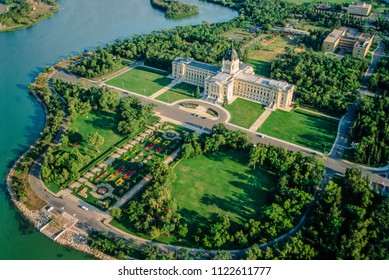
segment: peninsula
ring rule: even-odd
[[[33,25],[49,17],[58,11],[56,0],[41,0],[43,1],[25,0],[18,1],[10,0],[0,0],[0,32],[11,31],[20,29],[28,27]]]

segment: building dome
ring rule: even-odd
[[[234,49],[232,45],[231,44],[231,48],[225,52],[223,60],[224,59],[225,60],[233,61],[239,59],[237,51]]]

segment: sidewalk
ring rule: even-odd
[[[148,97],[154,99],[166,92],[178,84],[182,82],[181,81],[177,79],[175,80],[173,80],[170,84],[159,90],[150,96]]]
[[[265,122],[272,112],[270,109],[266,108],[264,112],[261,115],[254,123],[249,129],[249,131],[256,132],[262,125]]]

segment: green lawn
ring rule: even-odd
[[[194,94],[196,91],[197,86],[185,83],[181,83],[177,85],[176,85],[172,88],[166,92],[157,97],[156,99],[165,102],[169,103],[173,103],[176,101],[184,99],[191,99],[195,98]],[[201,87],[200,91],[201,93],[202,89]]]
[[[266,77],[270,77],[271,63],[272,62],[259,60],[249,58],[247,61],[247,64],[253,67],[256,74],[261,75]]]
[[[149,96],[161,89],[167,85],[172,81],[171,79],[166,77],[166,75],[161,72],[153,71],[145,68],[139,67],[126,72],[106,82],[106,84],[121,88],[130,91],[147,96]]]
[[[271,114],[262,126],[258,131],[267,135],[316,150],[322,152],[329,152],[336,137],[338,126],[338,121],[306,112],[295,110],[288,112],[278,110],[271,113]]]
[[[173,199],[177,201],[178,211],[182,216],[184,222],[188,224],[189,233],[186,239],[180,241],[172,236],[165,236],[156,238],[156,241],[166,243],[192,247],[196,245],[193,238],[198,227],[204,229],[216,220],[218,214],[225,214],[230,216],[232,231],[242,228],[247,221],[251,218],[257,219],[264,206],[270,205],[269,197],[271,197],[270,190],[277,180],[273,174],[263,169],[252,170],[246,166],[247,155],[240,151],[228,151],[226,152],[219,152],[214,154],[181,161],[175,168],[177,179],[173,182],[171,194]],[[140,232],[136,232],[131,224],[126,220],[117,221],[113,220],[110,224],[128,233],[149,239],[150,237]]]
[[[252,124],[256,121],[265,110],[265,106],[261,104],[249,101],[244,99],[238,98],[232,103],[224,107],[230,112],[231,116],[230,123],[246,128],[250,128]]]
[[[251,218],[257,219],[259,213],[265,205],[269,203],[269,188],[275,184],[276,179],[272,174],[265,170],[261,169],[253,170],[246,166],[248,158],[242,151],[226,151],[191,159],[181,161],[175,168],[177,179],[173,184],[172,193],[172,198],[176,200],[178,205],[178,210],[188,224],[189,229],[203,228],[207,227],[214,221],[218,214],[225,214],[229,216],[234,227],[236,228],[241,226]]]
[[[83,116],[76,118],[72,123],[72,128],[78,132],[83,136],[83,140],[81,144],[81,152],[85,153],[92,157],[92,159],[102,154],[106,151],[124,138],[117,130],[118,119],[118,115],[113,112],[92,111],[87,114]],[[104,144],[98,148],[100,152],[98,155],[93,147],[88,146],[87,142],[88,138],[88,134],[96,131],[105,138]]]
[[[295,48],[297,44],[295,40],[290,39],[278,36],[275,37],[275,39],[271,39],[272,37],[268,35],[264,34],[262,40],[259,44],[260,48],[259,50],[253,50],[249,52],[248,57],[247,63],[253,67],[256,74],[265,76],[270,78],[270,68],[271,62],[275,60],[279,54],[285,54],[285,47]]]

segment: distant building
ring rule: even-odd
[[[364,58],[369,50],[373,42],[374,36],[369,34],[359,32],[358,30],[351,28],[342,27],[338,29],[335,29],[327,36],[322,45],[322,50],[325,52],[334,52],[338,47],[341,48],[346,49],[351,51],[354,57]]]
[[[294,89],[294,85],[281,81],[271,79],[254,74],[253,68],[243,63],[239,60],[237,52],[232,48],[226,52],[223,58],[221,68],[216,66],[196,61],[186,58],[176,58],[172,63],[172,77],[180,79],[185,82],[204,87],[204,94],[209,98],[221,103],[225,102],[230,103],[235,96],[242,97],[265,105],[271,108],[276,109],[290,110]]]
[[[347,12],[350,14],[358,15],[363,16],[367,16],[370,14],[372,6],[371,4],[368,4],[364,2],[360,2],[355,4],[350,4],[348,7]]]
[[[247,32],[251,33],[255,33],[261,31],[263,27],[261,26],[254,26],[249,28],[248,27]]]
[[[320,13],[332,13],[336,12],[334,6],[328,4],[322,3],[318,3],[320,4],[316,4],[315,7],[316,11]]]

